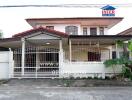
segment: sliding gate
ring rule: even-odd
[[[46,78],[59,77],[59,50],[56,48],[54,48],[50,47],[50,48],[38,46],[34,47],[30,46],[31,47],[26,47],[25,52],[25,59],[24,68],[22,68],[22,61],[21,63],[22,55],[22,50],[21,48],[15,49],[13,50],[14,66],[14,77],[19,78],[19,77],[26,78]]]

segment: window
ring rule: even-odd
[[[97,28],[90,28],[90,35],[97,35]]]
[[[54,30],[54,26],[46,26],[46,28]]]
[[[116,53],[116,51],[112,51],[112,59],[116,59],[117,58]],[[119,53],[119,58],[123,57],[123,52],[121,50]],[[129,52],[130,51],[126,52],[126,56],[129,60]]]
[[[87,35],[87,27],[83,27],[83,35]]]
[[[104,27],[100,27],[99,29],[100,33],[100,35],[104,35]]]
[[[116,59],[116,51],[112,51],[112,59]]]
[[[65,28],[65,32],[72,35],[77,35],[78,33],[78,27],[76,26],[66,26]]]

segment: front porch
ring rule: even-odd
[[[41,31],[40,29],[33,31],[31,30],[29,35],[24,35],[28,33],[21,34],[16,37],[8,39],[4,39],[0,41],[0,45],[1,47],[10,48],[10,52],[14,55],[10,57],[10,62],[14,63],[10,65],[9,72],[9,77],[12,78],[52,78],[75,77],[100,77],[105,78],[105,76],[109,76],[113,74],[113,70],[110,68],[106,68],[103,63],[106,60],[114,58],[119,57],[122,51],[122,49],[118,48],[115,41],[120,40],[126,41],[132,38],[130,37],[132,36],[118,36],[114,35],[110,36],[106,35],[100,36],[80,36],[72,35],[68,36],[64,34],[61,33],[53,34],[51,30],[50,32],[46,29],[41,28]],[[115,70],[117,74],[121,72],[122,68],[120,66],[115,68]]]
[[[20,47],[21,48],[12,49],[14,56],[14,68],[13,77],[16,78],[21,78],[19,77],[26,78],[52,78],[73,77],[100,77],[105,78],[105,76],[109,76],[113,75],[113,71],[112,68],[106,68],[103,63],[106,60],[111,59],[116,56],[117,57],[121,56],[118,54],[123,51],[117,47],[116,43],[117,39],[112,39],[111,37],[108,41],[108,39],[103,39],[103,41],[100,37],[99,39],[95,38],[88,39],[84,38],[82,39],[80,38],[76,39],[71,38],[67,39],[43,39],[45,40],[39,39],[25,39]],[[122,68],[120,66],[116,68],[115,69],[115,70],[117,74],[121,72]],[[115,53],[113,55],[113,52],[117,52]]]
[[[117,58],[121,57],[123,55],[121,55],[123,50],[117,46],[116,41],[122,39],[124,39],[123,38],[107,36],[102,37],[100,36],[71,36],[69,39],[68,45],[64,45],[63,47],[64,55],[63,65],[61,68],[62,77],[100,77],[105,78],[105,76],[112,76],[113,74],[114,73],[112,68],[106,68],[104,64],[103,63],[105,60]],[[121,66],[119,66],[115,68],[116,75],[117,74],[121,73],[122,69]]]

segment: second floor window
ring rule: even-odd
[[[77,35],[78,33],[78,27],[76,26],[66,26],[65,28],[65,32],[72,35]]]
[[[54,26],[46,26],[47,29],[51,29],[54,30]]]
[[[97,35],[97,28],[90,28],[90,35]]]
[[[87,35],[87,27],[83,27],[83,35]]]
[[[99,29],[100,33],[100,35],[104,35],[104,27],[100,27]]]

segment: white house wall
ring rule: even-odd
[[[68,26],[77,26],[78,28],[78,35],[83,35],[83,27],[87,27],[87,31],[89,36],[90,34],[90,27],[97,27],[97,35],[100,35],[99,31],[99,27],[103,27],[101,26],[82,26],[79,24],[39,24],[35,26],[37,27],[44,26],[42,27],[50,26],[54,26],[54,29],[58,31],[65,32],[65,27]],[[107,35],[108,28],[106,27],[104,27],[104,35]]]
[[[81,34],[80,35],[81,31],[80,26],[79,24],[46,24],[42,25],[44,24],[40,24],[38,25],[37,26],[37,27],[44,26],[42,27],[50,26],[54,26],[54,30],[61,31],[61,32],[65,32],[65,27],[68,26],[77,26],[78,28],[78,32],[80,36]]]
[[[95,27],[97,28],[97,35],[100,35],[99,27],[102,27],[100,26],[81,26],[80,30],[81,28],[81,34],[79,35],[83,35],[83,27],[87,27],[87,35],[90,35],[90,28]],[[104,27],[104,35],[107,35],[108,33],[108,28]]]

